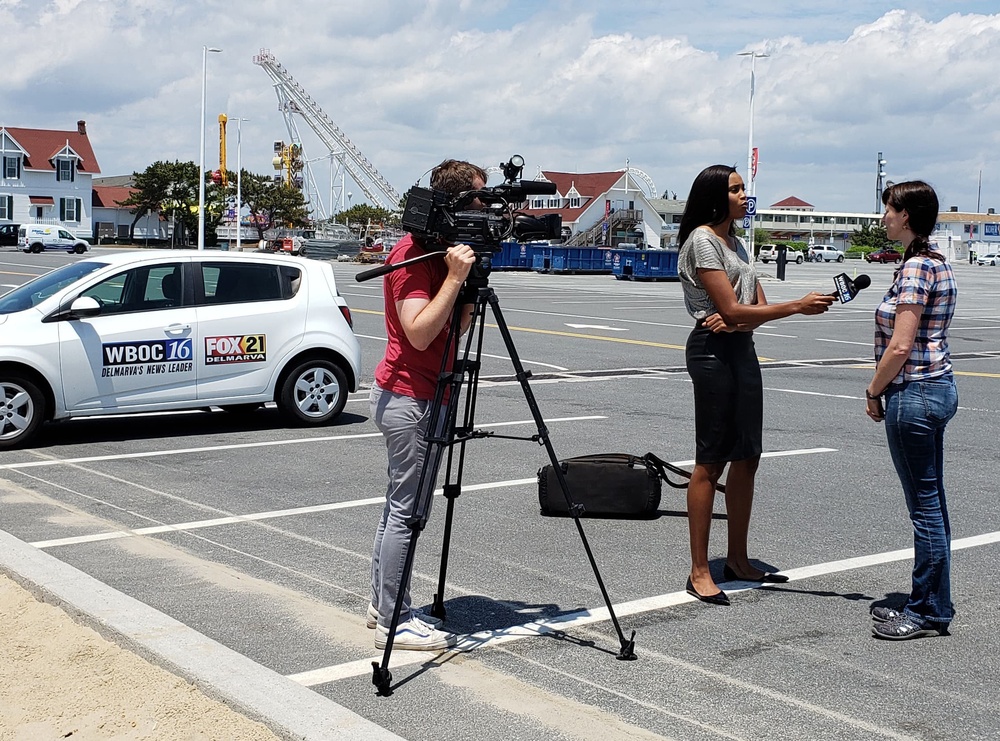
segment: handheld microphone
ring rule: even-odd
[[[866,274],[862,274],[853,280],[845,273],[841,273],[833,278],[837,290],[827,295],[835,297],[842,303],[846,303],[850,301],[862,290],[871,285],[871,278]]]

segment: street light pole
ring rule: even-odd
[[[200,139],[199,195],[198,230],[198,250],[205,250],[205,217],[204,213],[205,205],[205,125],[206,103],[207,67],[207,52],[217,53],[223,51],[218,48],[203,46],[203,59],[201,101],[201,115],[199,123]]]
[[[876,200],[875,207],[875,213],[880,213],[882,210],[882,204],[881,199],[884,188],[883,184],[886,177],[886,173],[884,169],[887,162],[883,157],[883,153],[878,151],[877,160]]]
[[[755,196],[755,177],[754,166],[753,129],[755,82],[755,59],[764,58],[771,56],[765,53],[751,51],[738,54],[741,56],[749,56],[751,61],[749,108],[748,147],[747,182],[746,187],[748,196]],[[750,260],[754,260],[754,224],[755,218],[751,214],[750,221],[750,227],[748,231],[748,248]]]
[[[236,205],[236,228],[237,232],[236,245],[236,251],[241,253],[242,249],[241,236],[242,232],[241,219],[242,204],[241,195],[241,174],[242,170],[241,163],[241,125],[244,120],[250,120],[245,118],[238,118],[237,139],[237,182]]]

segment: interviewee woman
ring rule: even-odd
[[[922,181],[896,183],[883,192],[884,213],[883,222],[889,239],[901,241],[905,249],[902,264],[876,312],[875,347],[876,371],[866,391],[866,412],[871,419],[885,422],[889,450],[903,489],[914,532],[914,561],[910,596],[901,611],[883,605],[872,608],[873,633],[877,638],[901,640],[944,634],[954,616],[950,587],[951,534],[943,478],[943,440],[945,427],[956,412],[958,400],[948,345],[948,331],[956,306],[957,289],[951,265],[931,247],[928,239],[937,221],[939,205],[934,189]]]
[[[756,472],[762,450],[763,394],[760,368],[751,331],[765,322],[797,314],[818,314],[826,311],[835,298],[814,291],[798,300],[768,305],[745,245],[735,234],[735,222],[745,216],[747,200],[742,177],[731,166],[715,165],[702,170],[693,183],[679,227],[679,269],[687,310],[697,322],[686,343],[686,363],[694,387],[696,442],[696,461],[687,492],[687,498],[692,566],[685,588],[690,595],[710,604],[729,605],[728,596],[718,588],[709,570],[708,547],[715,488],[727,465],[726,504],[728,515],[728,553],[723,574],[728,581],[785,582],[786,576],[763,572],[750,564],[747,543]]]

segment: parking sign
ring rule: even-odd
[[[746,213],[747,216],[754,216],[756,213],[756,209],[757,201],[756,196],[747,196]]]
[[[742,225],[744,229],[750,229],[752,222],[752,217],[748,215],[743,218],[743,223]]]

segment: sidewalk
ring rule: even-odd
[[[20,540],[0,530],[0,741],[30,741],[41,738],[63,738],[174,741],[268,741],[275,739],[358,741],[402,741],[399,737],[306,688],[258,664]]]

